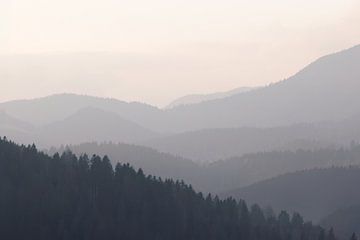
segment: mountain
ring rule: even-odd
[[[95,155],[89,159],[85,154],[79,158],[68,152],[60,156],[56,154],[52,157],[37,151],[36,146],[22,146],[0,139],[0,225],[0,239],[26,239],[33,240],[62,239],[74,240],[85,239],[134,239],[163,240],[167,239],[180,240],[192,239],[203,240],[227,239],[290,240],[302,239],[307,240],[333,240],[332,231],[325,235],[322,228],[306,221],[297,213],[290,218],[288,212],[282,212],[278,217],[273,214],[267,214],[256,204],[249,209],[244,201],[236,201],[232,199],[221,200],[210,195],[205,198],[202,194],[194,191],[190,185],[169,179],[164,181],[155,177],[145,175],[141,169],[136,171],[129,164],[117,164],[114,169],[108,157],[101,158]]]
[[[291,126],[268,128],[249,128],[251,127],[242,128],[206,129],[170,135],[152,139],[138,143],[161,151],[177,155],[192,159],[197,162],[204,163],[214,162],[218,160],[231,158],[261,151],[286,150],[291,149],[295,150],[300,149],[318,149],[336,145],[339,137],[331,126],[324,124],[299,124]],[[348,144],[354,138],[346,139],[340,143]]]
[[[252,154],[248,154],[241,157],[237,157],[202,165],[204,173],[201,175],[203,185],[212,192],[219,193],[226,192],[253,184],[291,172],[300,171],[308,169],[321,168],[328,168],[334,166],[341,167],[356,166],[360,166],[360,146],[357,145],[347,149],[342,148],[338,149],[329,148],[310,151],[311,150],[283,151],[261,152]]]
[[[211,100],[195,104],[179,106],[170,109],[164,110],[140,103],[128,103],[113,99],[107,99],[85,96],[62,94],[38,99],[13,101],[0,104],[0,109],[4,110],[10,115],[29,123],[36,125],[48,124],[62,119],[85,107],[93,107],[116,113],[124,119],[156,132],[180,133],[186,131],[191,131],[209,128],[267,127],[272,127],[302,123],[308,123],[326,121],[338,121],[356,114],[360,113],[360,97],[358,93],[360,89],[360,69],[357,65],[360,61],[360,45],[352,48],[320,58],[303,69],[293,76],[283,81],[265,87],[219,99]]]
[[[360,61],[360,45],[343,51],[323,57],[312,63],[293,76],[283,81],[244,93],[235,94],[229,97],[207,101],[196,104],[175,107],[167,110],[163,110],[147,105],[139,103],[128,103],[117,100],[67,94],[57,95],[38,99],[13,101],[0,104],[0,109],[4,110],[10,115],[34,125],[48,124],[62,119],[85,107],[93,107],[118,114],[124,119],[135,123],[145,128],[158,132],[178,133],[186,131],[191,131],[209,128],[267,127],[269,127],[326,121],[337,121],[351,116],[360,113],[359,97],[360,84],[358,80],[360,76],[360,69],[357,65]]]
[[[357,183],[360,181],[360,167],[345,167],[343,168],[334,168],[306,170],[292,173],[288,173],[274,178],[259,182],[249,186],[228,192],[222,196],[231,196],[243,199],[251,203],[256,202],[263,206],[271,205],[276,210],[284,209],[290,211],[297,211],[302,213],[306,219],[318,222],[323,218],[338,209],[346,208],[351,206],[358,205],[360,201],[360,194]]]
[[[257,88],[255,87],[241,87],[225,92],[220,92],[209,94],[197,94],[189,95],[179,98],[175,100],[165,107],[165,109],[170,109],[179,106],[195,104],[204,102],[212,100],[220,99],[232,96],[236,94],[244,93],[253,90]]]
[[[9,128],[18,130],[27,131],[32,130],[33,126],[30,124],[22,121],[11,116],[4,111],[0,111],[0,127],[5,128]]]
[[[360,146],[355,146],[350,149],[323,149],[311,151],[299,150],[294,152],[288,151],[278,151],[249,154],[242,157],[231,158],[223,161],[219,161],[203,166],[206,173],[206,186],[211,187],[212,191],[219,193],[228,191],[253,184],[291,172],[300,171],[308,169],[321,168],[328,168],[334,166],[341,167],[356,166],[360,166]]]
[[[0,111],[0,132],[2,136],[6,136],[10,137],[14,140],[21,143],[29,143],[33,141],[33,136],[30,134],[34,131],[34,127],[32,125],[15,118],[9,115],[4,111]]]
[[[0,125],[1,135],[15,140],[22,143],[27,144],[35,143],[43,148],[47,148],[53,146],[59,146],[63,144],[77,144],[89,141],[100,141],[98,142],[111,141],[117,143],[122,142],[129,143],[143,141],[160,135],[144,128],[135,123],[124,119],[115,113],[91,107],[87,107],[79,110],[73,114],[61,120],[45,125],[33,126],[17,119],[4,113],[0,114]]]
[[[285,125],[291,125],[297,123],[306,123],[326,121],[337,121],[351,116],[360,112],[360,95],[358,94],[360,89],[360,70],[359,66],[360,58],[360,45],[352,48],[320,58],[293,76],[285,80],[278,83],[242,94],[238,94],[230,97],[205,102],[197,104],[176,107],[167,111],[172,116],[170,128],[179,131],[189,131],[207,128],[228,128],[248,126],[257,127],[271,127]]]
[[[245,127],[241,128],[207,129],[170,135],[152,139],[139,143],[161,151],[182,156],[203,163],[213,162],[222,159],[234,158],[234,157],[257,152],[280,151],[285,151],[289,150],[294,151],[301,149],[306,150],[316,150],[324,148],[337,148],[347,146],[352,142],[360,142],[360,115],[357,114],[353,116],[340,121],[303,124],[298,124],[287,126],[264,128]]]
[[[202,162],[209,162],[259,151],[297,149],[299,142],[301,147],[313,149],[315,142],[318,147],[340,146],[348,143],[353,140],[359,140],[360,128],[358,121],[346,122],[342,119],[347,119],[360,113],[359,77],[360,45],[347,50],[321,58],[308,66],[292,77],[279,83],[247,92],[219,99],[163,110],[142,103],[128,103],[113,99],[108,99],[70,94],[60,94],[37,99],[11,101],[0,104],[0,109],[6,111],[7,115],[36,126],[36,135],[33,139],[12,130],[4,133],[10,137],[14,137],[21,142],[33,141],[40,138],[40,145],[52,142],[45,137],[52,137],[59,139],[53,143],[64,143],[60,136],[54,136],[48,126],[61,128],[59,124],[65,124],[64,119],[68,121],[82,109],[95,108],[108,113],[115,114],[122,119],[121,123],[125,124],[122,131],[116,132],[122,136],[109,135],[110,139],[117,141],[134,142],[154,148],[158,150]],[[71,136],[74,143],[105,140],[99,132],[88,138]],[[138,137],[139,133],[133,133],[125,130],[131,121],[132,125],[129,129],[140,129],[159,134],[153,134],[144,133],[144,137]],[[352,127],[341,128],[336,125],[340,121]],[[327,121],[335,124],[323,124]],[[99,139],[94,138],[99,135]]]
[[[125,120],[127,120],[142,125],[142,127],[150,126],[150,128],[157,129],[153,124],[159,117],[161,119],[162,111],[149,105],[133,102],[134,103],[129,103],[109,98],[102,98],[90,96],[73,94],[57,94],[49,96],[35,99],[25,100],[18,100],[0,103],[0,109],[5,111],[10,115],[37,126],[41,126],[50,124],[59,121],[76,113],[80,110],[85,108],[94,108],[108,112],[115,113]]]
[[[97,141],[101,142],[105,141],[120,142],[133,142],[150,138],[157,136],[155,133],[140,126],[135,123],[123,119],[115,113],[109,112],[94,108],[89,107],[80,110],[61,121],[55,122],[40,128],[36,134],[38,140],[37,142],[42,146],[58,146],[62,144],[76,144],[88,141]]]
[[[346,207],[348,208],[339,209],[335,211],[321,220],[320,224],[325,227],[334,227],[334,231],[335,231],[337,236],[341,237],[344,239],[350,239],[351,235],[355,232],[358,236],[360,233],[360,205],[354,205],[356,206]]]

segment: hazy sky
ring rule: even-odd
[[[57,92],[72,92],[103,96],[115,97],[120,99],[141,101],[162,106],[178,96],[193,93],[203,93],[228,90],[236,87],[262,85],[281,80],[293,74],[309,63],[322,55],[360,44],[360,0],[169,0],[133,0],[129,1],[113,0],[0,0],[0,53],[3,63],[10,55],[14,65],[5,64],[1,69],[0,76],[1,90],[0,101],[18,98],[26,98],[40,96]],[[39,55],[41,59],[36,60],[36,67],[24,67],[28,62],[21,60],[21,69],[29,70],[17,73],[16,60],[20,53],[22,59],[28,59],[23,54]],[[83,60],[86,52],[104,52],[112,57],[98,57],[88,65]],[[58,68],[52,65],[59,61],[52,59],[60,56],[64,58],[60,62],[66,65]],[[91,77],[97,64],[106,66],[98,68],[97,77]],[[68,70],[68,74],[58,74],[63,69]],[[53,55],[49,62],[44,56]],[[70,65],[67,58],[74,58]],[[25,78],[26,74],[33,77]]]

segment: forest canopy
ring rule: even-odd
[[[139,239],[170,240],[206,240],[236,239],[249,240],[273,239],[334,240],[333,230],[327,231],[304,220],[297,212],[291,216],[283,210],[278,216],[270,209],[263,210],[257,204],[250,207],[242,200],[238,201],[231,198],[222,200],[215,196],[204,196],[182,181],[165,180],[149,175],[145,175],[141,169],[136,170],[128,164],[118,163],[114,168],[106,155],[102,158],[96,155],[90,157],[83,155],[78,158],[70,152],[64,152],[61,156],[57,153],[51,157],[37,150],[35,145],[18,145],[4,138],[0,140],[0,235],[2,239],[32,239],[36,240],[61,239],[75,240],[88,239],[118,239],[135,240]]]

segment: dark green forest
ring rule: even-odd
[[[244,201],[236,201],[231,198],[223,200],[209,195],[205,197],[200,193],[195,192],[192,187],[181,181],[165,180],[152,176],[145,175],[141,169],[136,170],[128,164],[117,164],[114,169],[108,157],[101,158],[95,155],[91,157],[84,155],[78,158],[70,152],[66,152],[61,155],[57,154],[51,157],[37,150],[34,144],[30,146],[18,145],[5,139],[0,139],[0,239],[54,240],[58,239],[75,240],[89,239],[158,240],[212,240],[250,239],[254,240],[271,239],[282,240],[335,240],[332,230],[324,230],[320,227],[304,221],[302,217],[296,213],[291,216],[283,210],[278,216],[269,209],[263,210],[257,205],[248,207]]]

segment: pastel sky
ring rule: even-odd
[[[129,101],[140,101],[162,106],[179,96],[194,93],[205,93],[228,90],[243,86],[258,86],[278,81],[290,76],[320,56],[334,52],[360,44],[360,0],[190,0],[60,0],[0,0],[0,54],[3,58],[28,55],[34,56],[68,54],[70,58],[76,53],[98,53],[115,54],[120,57],[126,66],[119,65],[118,73],[112,77],[88,79],[69,77],[48,77],[44,79],[11,77],[17,74],[15,67],[0,69],[0,81],[3,90],[0,95],[0,101],[21,98],[30,98],[60,92],[71,92],[118,98]],[[26,91],[19,89],[28,80]],[[37,81],[41,81],[41,89]]]

